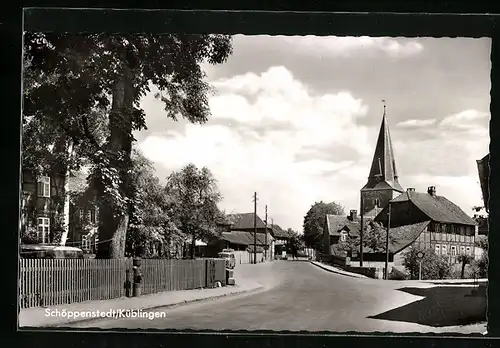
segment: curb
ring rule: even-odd
[[[334,269],[327,268],[320,264],[313,261],[310,261],[310,263],[317,267],[329,272],[345,276],[353,278],[357,278],[370,279],[372,278],[365,277],[358,275],[348,274],[350,273],[344,272],[346,273],[342,272],[333,270]]]
[[[144,310],[152,310],[162,308],[172,308],[179,307],[185,305],[194,303],[219,299],[225,297],[230,297],[245,294],[249,294],[257,292],[265,289],[265,286],[261,285],[260,286],[252,289],[244,290],[237,291],[224,294],[190,300],[185,300],[181,302],[174,303],[162,305],[154,305],[142,307],[139,309]],[[19,326],[20,329],[27,329],[35,327],[38,328],[49,328],[58,327],[60,328],[71,327],[71,325],[76,324],[96,322],[107,319],[108,318],[83,318],[79,320],[74,320],[70,322],[49,324],[48,325],[32,326]]]

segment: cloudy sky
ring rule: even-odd
[[[425,192],[428,186],[436,186],[437,193],[455,202],[467,213],[472,215],[471,207],[482,203],[477,171],[476,160],[487,154],[489,145],[490,61],[490,39],[378,38],[349,38],[302,36],[234,36],[234,53],[225,65],[205,67],[208,79],[217,90],[210,100],[212,117],[206,125],[192,125],[184,121],[174,122],[166,118],[162,104],[150,94],[141,101],[146,112],[148,129],[137,133],[138,147],[155,163],[157,174],[161,179],[190,162],[210,168],[217,179],[224,198],[220,206],[228,212],[253,212],[252,194],[256,190],[259,198],[258,213],[263,218],[266,203],[270,217],[283,228],[289,227],[302,231],[303,216],[315,201],[336,201],[345,207],[346,213],[351,209],[359,209],[359,190],[366,183],[383,112],[382,99],[387,100],[387,113],[400,181],[404,188],[412,187]]]

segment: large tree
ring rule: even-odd
[[[36,79],[39,97],[30,99],[30,110],[43,109],[43,104],[48,100],[54,100],[55,109],[45,115],[59,122],[69,136],[75,128],[82,129],[89,139],[87,148],[93,164],[93,174],[90,179],[97,189],[100,210],[99,233],[101,242],[98,257],[124,257],[126,231],[129,219],[131,158],[133,131],[146,128],[144,111],[139,104],[140,99],[149,92],[152,84],[159,89],[158,97],[165,103],[166,116],[175,120],[183,116],[191,122],[204,123],[209,118],[208,95],[210,87],[204,79],[205,75],[200,66],[202,62],[217,64],[223,63],[231,53],[231,37],[223,35],[190,35],[178,34],[156,35],[137,35],[26,33],[25,38],[25,50],[34,76],[49,76],[48,82],[41,78]],[[107,110],[107,120],[108,136],[104,144],[100,144],[87,132],[90,115],[89,111],[95,108]]]
[[[200,238],[208,238],[220,235],[217,223],[222,216],[222,212],[218,208],[217,204],[221,201],[222,197],[217,186],[217,182],[208,168],[204,167],[200,169],[193,164],[189,164],[179,171],[172,173],[167,179],[166,190],[175,202],[174,209],[177,225],[182,232],[190,239],[191,247],[191,258],[194,258],[195,244],[196,240]]]
[[[303,225],[304,239],[306,246],[314,248],[317,250],[322,250],[322,241],[324,221],[327,214],[340,215],[344,215],[344,207],[335,202],[327,203],[320,201],[313,204],[305,216]]]
[[[50,201],[50,209],[53,218],[51,224],[51,242],[58,242],[64,232],[68,231],[63,212],[69,203],[69,193],[66,186],[67,182],[67,177],[71,172],[79,170],[81,165],[87,163],[91,149],[89,140],[95,140],[101,143],[105,141],[106,131],[105,123],[107,116],[104,110],[83,103],[76,107],[71,95],[64,87],[58,85],[62,73],[49,69],[43,69],[36,65],[36,55],[32,48],[34,48],[33,42],[43,43],[43,36],[27,36],[25,49],[24,62],[22,136],[22,168],[29,171],[36,176],[49,176],[51,180],[55,193]],[[25,217],[34,219],[34,215]]]
[[[304,248],[303,241],[301,237],[298,232],[288,227],[287,231],[288,237],[289,237],[287,241],[287,247],[288,251],[292,254],[293,258],[297,258],[298,256],[298,252]]]

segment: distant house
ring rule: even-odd
[[[436,188],[430,186],[427,193],[415,192],[412,188],[390,201],[391,211],[389,254],[389,261],[392,266],[401,269],[405,252],[410,245],[423,250],[431,249],[440,255],[447,257],[450,264],[458,263],[457,257],[461,254],[475,256],[475,230],[476,222],[456,205],[444,197],[436,195]],[[329,246],[325,253],[331,255],[335,253],[336,247],[340,242],[345,241],[349,238],[359,238],[360,232],[360,222],[356,217],[355,210],[349,216],[333,215],[327,215],[325,219],[324,237],[325,245]],[[364,246],[363,251],[364,266],[382,267],[385,262],[386,255],[385,251],[376,251]],[[388,206],[380,211],[373,221],[378,222],[387,228],[388,222]],[[355,252],[352,259],[355,265],[360,259]],[[370,224],[371,220],[367,220],[365,224]]]
[[[25,234],[28,229],[36,229],[36,242],[43,244],[52,244],[56,242],[61,245],[75,246],[89,252],[94,252],[97,241],[97,211],[92,203],[93,193],[88,187],[85,174],[81,173],[66,177],[36,175],[34,171],[27,169],[23,169],[22,176],[21,219],[21,233]],[[56,200],[62,200],[63,204],[59,206],[60,212],[56,211]],[[56,240],[56,233],[61,235],[60,240]]]
[[[283,254],[283,252],[286,252],[286,248],[289,240],[290,240],[290,236],[288,232],[288,231],[283,230],[279,225],[273,223],[272,227],[273,231],[273,235],[275,239],[274,254],[275,256],[279,256]]]
[[[21,234],[28,234],[32,230],[36,230],[36,236],[33,241],[44,244],[55,242],[55,233],[58,228],[64,228],[64,222],[56,221],[55,201],[58,196],[58,189],[61,183],[61,178],[52,178],[47,175],[36,175],[35,171],[27,169],[23,169],[22,173],[21,202]],[[59,214],[64,217],[64,211]]]
[[[402,251],[409,245],[413,245],[421,249],[433,249],[437,254],[447,257],[451,264],[457,263],[457,257],[461,254],[475,256],[475,249],[476,222],[454,203],[442,196],[437,196],[435,186],[429,186],[427,193],[416,192],[411,188],[391,201],[391,223],[390,234],[398,241],[399,249],[395,253]],[[381,211],[381,213],[374,219],[387,227],[388,221],[388,206]],[[394,263],[398,263],[397,256]],[[398,256],[402,256],[401,252]]]
[[[262,247],[268,250],[267,255],[268,259],[274,259],[275,239],[272,225],[265,223],[259,216],[252,213],[239,213],[235,214],[229,214],[226,216],[227,222],[220,225],[229,229],[228,233],[241,234],[241,231],[251,235],[256,231],[259,239],[263,239],[264,243]],[[228,235],[223,233],[223,237]],[[266,241],[266,235],[267,237],[267,244]]]

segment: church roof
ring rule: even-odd
[[[368,190],[393,189],[402,192],[404,191],[398,181],[398,177],[396,167],[394,153],[384,106],[384,112],[380,129],[375,149],[367,184],[363,188],[362,190]]]
[[[444,223],[453,223],[467,225],[476,225],[478,224],[458,206],[444,197],[435,195],[431,195],[427,193],[413,192],[406,192],[391,200],[391,202],[404,202],[409,200],[427,216],[434,221]]]

